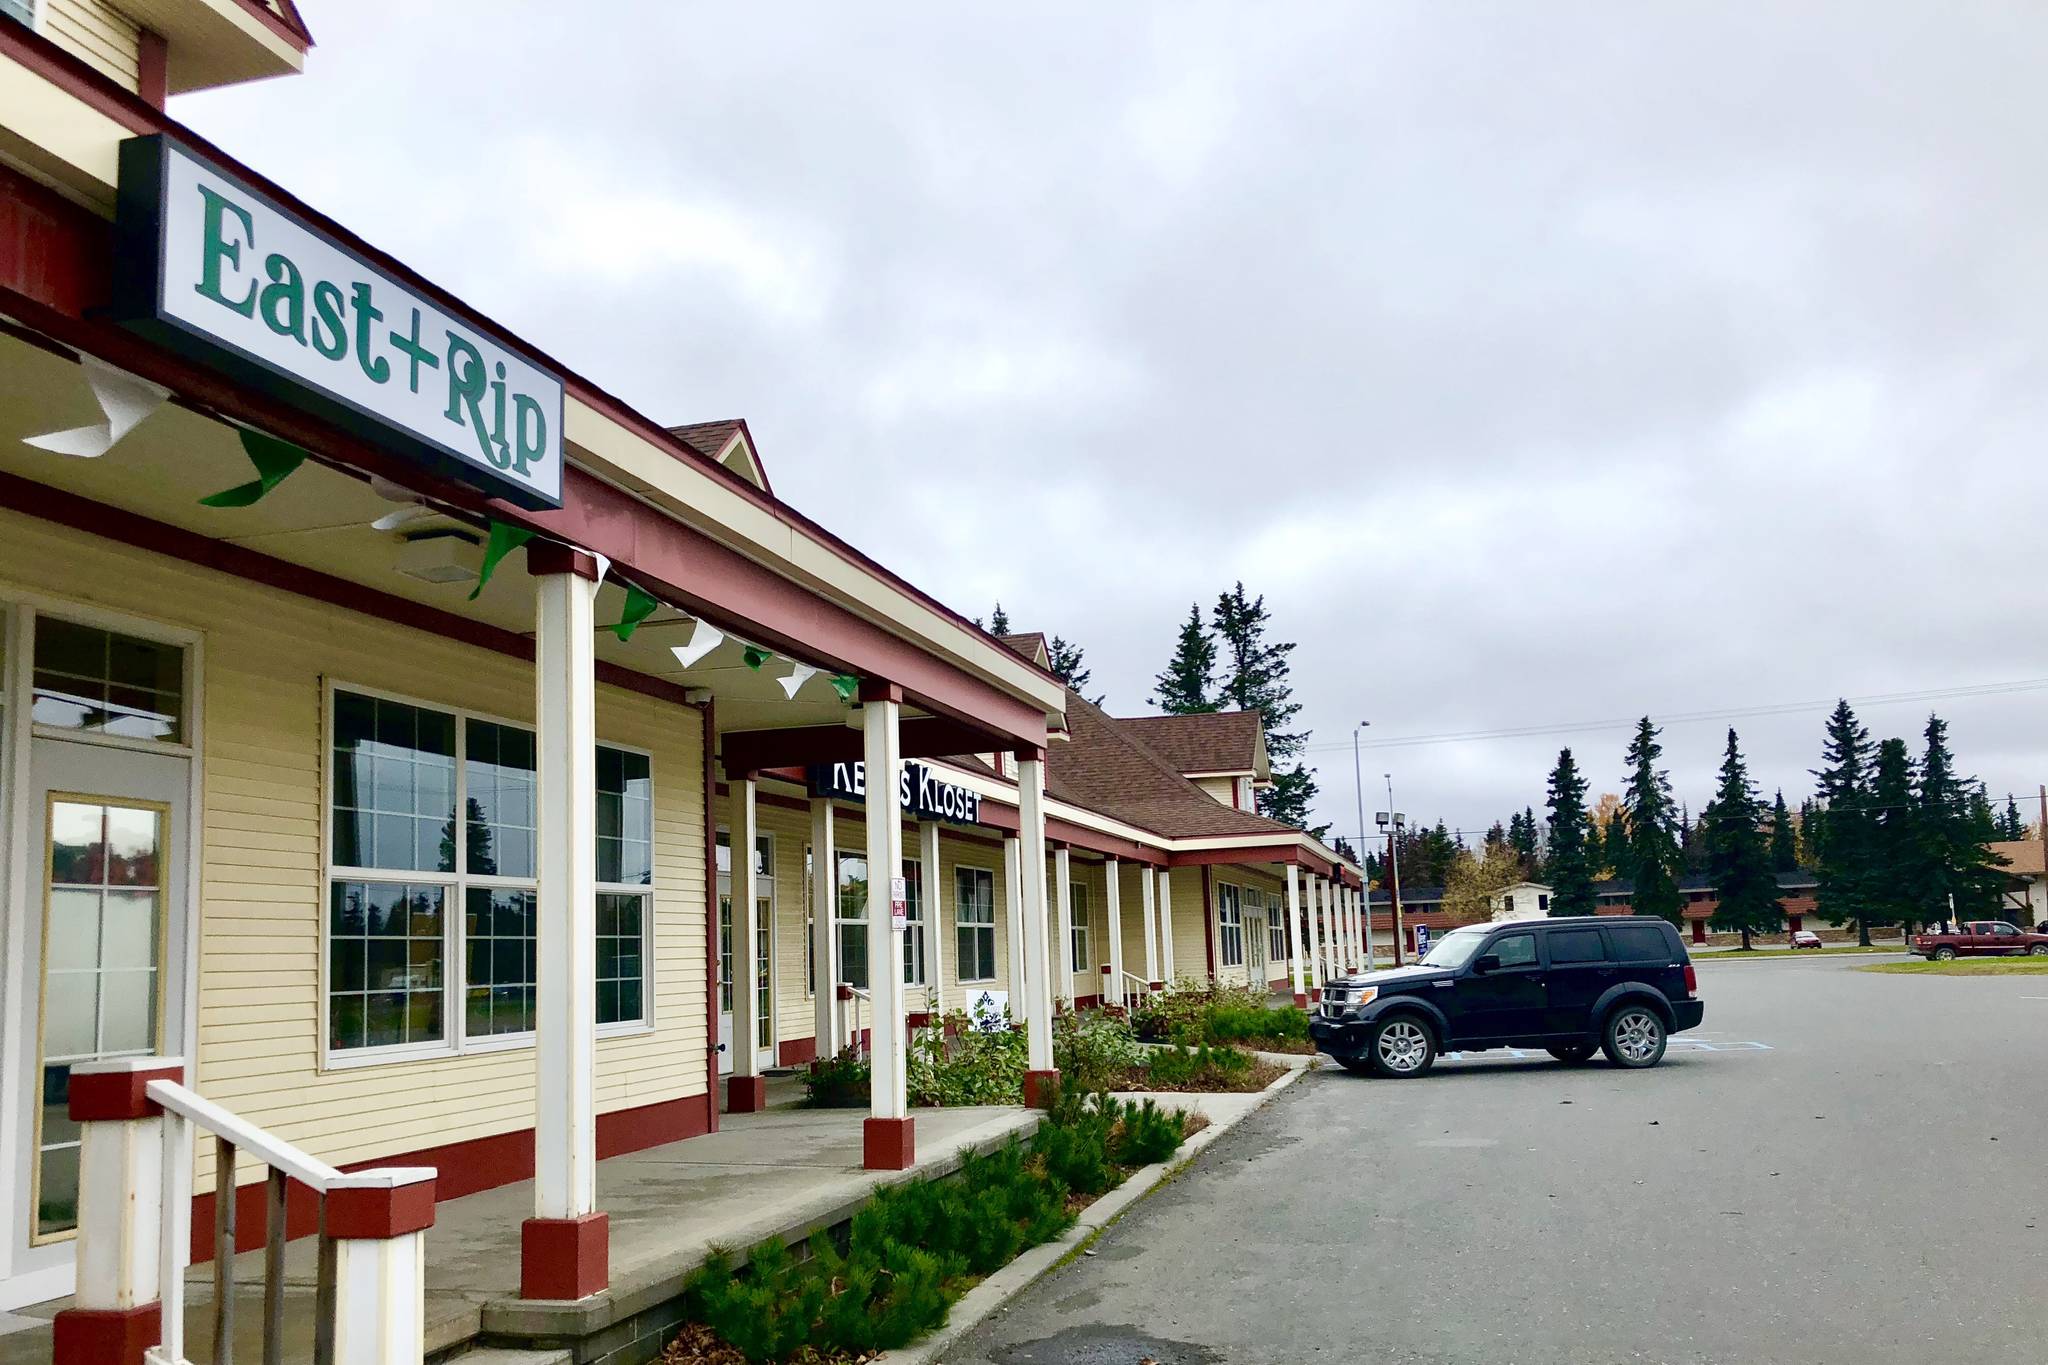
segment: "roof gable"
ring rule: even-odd
[[[670,427],[667,431],[710,459],[730,469],[764,492],[773,491],[744,419],[725,419]]]
[[[1182,776],[1211,775],[1250,775],[1258,782],[1270,781],[1270,767],[1266,750],[1262,716],[1256,711],[1239,710],[1191,714],[1116,718],[1114,722],[1173,765]]]

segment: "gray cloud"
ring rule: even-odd
[[[306,3],[319,43],[305,78],[181,100],[177,115],[655,417],[748,416],[781,494],[971,615],[1000,596],[1016,620],[1081,640],[1115,708],[1139,710],[1185,608],[1240,578],[1269,597],[1316,734],[1328,819],[1352,824],[1349,724],[1391,734],[1433,733],[2048,676],[2032,613],[2048,284],[2036,149],[2047,20],[2026,5],[1289,5],[745,7]],[[1478,827],[1540,797],[1557,738],[1370,755],[1412,813]],[[2048,775],[2039,694],[1943,704],[1964,763],[2002,792]],[[1819,715],[1739,722],[1760,781],[1798,796],[1818,748]],[[1705,799],[1721,729],[1689,724],[1666,736],[1682,795]],[[1620,735],[1576,735],[1598,791],[1618,786]],[[1918,731],[1925,707],[1873,712],[1880,733]]]

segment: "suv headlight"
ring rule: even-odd
[[[1378,991],[1376,987],[1361,986],[1350,988],[1341,1002],[1348,1010],[1359,1010],[1377,998]]]

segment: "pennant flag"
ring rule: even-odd
[[[844,703],[852,704],[859,691],[860,680],[856,674],[839,674],[831,678],[831,685]]]
[[[634,584],[626,583],[626,600],[623,606],[621,619],[610,628],[621,642],[628,642],[641,623],[661,606],[658,600]]]
[[[105,418],[104,422],[25,438],[23,443],[49,452],[76,458],[91,459],[100,457],[168,399],[169,390],[108,365],[93,356],[79,356],[86,380]]]
[[[468,600],[476,600],[493,575],[500,562],[514,550],[524,545],[535,536],[533,531],[492,520],[477,583]]]
[[[793,701],[798,691],[813,677],[817,676],[820,670],[805,664],[793,662],[791,673],[779,681],[788,699]]]
[[[671,652],[681,666],[688,668],[720,645],[725,639],[725,633],[700,618],[695,622],[691,639],[686,645],[671,646]]]
[[[200,499],[201,505],[218,508],[239,508],[253,505],[298,469],[308,456],[308,452],[287,442],[252,430],[242,429],[239,434],[242,445],[259,478]]]
[[[758,646],[749,644],[743,647],[743,661],[749,669],[757,671],[768,661],[774,657],[771,652]]]

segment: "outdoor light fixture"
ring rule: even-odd
[[[446,584],[475,581],[480,573],[483,553],[475,538],[463,532],[450,530],[428,532],[406,538],[399,551],[394,567],[401,573],[427,583]]]
[[[694,622],[692,634],[688,644],[670,647],[679,665],[688,668],[707,655],[725,640],[725,633],[701,618]]]

